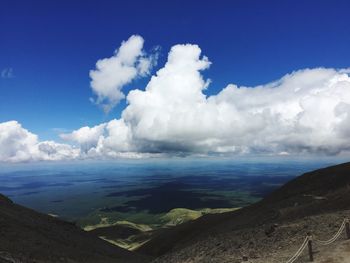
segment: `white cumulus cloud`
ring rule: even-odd
[[[38,140],[37,136],[31,133],[27,130],[22,128],[18,122],[14,121],[10,121],[8,122],[0,123],[0,159],[3,161],[23,161],[30,160],[32,155],[37,155],[37,149],[35,149],[35,145],[37,144]]]
[[[2,161],[10,160],[86,158],[138,158],[163,155],[189,155],[193,154],[208,155],[222,155],[251,154],[289,156],[304,154],[328,155],[349,154],[350,150],[350,84],[349,69],[316,68],[298,70],[270,83],[253,87],[238,86],[231,83],[214,95],[206,96],[203,91],[210,88],[210,81],[203,78],[202,71],[210,68],[211,62],[201,54],[201,49],[196,45],[174,45],[169,52],[166,64],[153,75],[144,89],[132,89],[126,97],[128,103],[120,118],[91,127],[83,127],[75,131],[60,136],[71,144],[57,144],[53,142],[39,142],[37,136],[24,129],[16,122],[0,123],[0,157]],[[123,47],[130,39],[119,49],[115,57],[122,61],[126,61],[135,68],[135,56],[142,48],[142,44],[135,48],[128,47],[132,51],[123,51]],[[109,81],[104,79],[102,72],[99,81]],[[122,91],[118,87],[116,94]]]
[[[105,126],[108,125],[104,123],[99,125],[98,125],[91,128],[87,126],[81,128],[72,132],[73,133],[68,133],[60,134],[60,137],[65,140],[77,143],[79,145],[83,152],[85,152],[96,146],[101,136],[103,136],[103,135],[105,131]]]
[[[31,161],[52,160],[75,159],[80,156],[80,150],[65,144],[61,144],[51,141],[45,141],[39,142],[38,136],[25,129],[16,121],[9,121],[7,122],[0,123],[0,162],[22,162]]]
[[[144,40],[141,36],[133,35],[126,41],[121,43],[120,48],[116,50],[112,57],[98,60],[96,64],[96,69],[90,71],[91,85],[92,90],[97,96],[96,103],[102,106],[105,112],[108,112],[122,100],[125,98],[122,88],[133,80],[138,77],[147,75],[155,62],[157,55],[155,54],[147,56],[147,55],[143,49]]]
[[[203,79],[200,71],[208,68],[210,63],[206,57],[200,57],[201,49],[195,45],[176,45],[170,51],[167,64],[154,75],[144,90],[132,90],[127,98],[129,104],[122,114],[124,121],[130,128],[134,140],[141,146],[140,151],[149,152],[172,152],[237,153],[315,153],[336,154],[350,149],[350,142],[345,134],[349,134],[348,109],[350,102],[350,79],[345,70],[326,69],[322,68],[299,70],[283,77],[279,80],[268,84],[255,87],[238,87],[232,83],[215,95],[207,97],[203,94],[203,90],[207,88],[209,82]]]

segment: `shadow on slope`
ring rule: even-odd
[[[98,238],[94,235],[85,232],[72,224],[50,216],[36,212],[30,209],[15,204],[10,200],[2,195],[0,195],[0,262],[11,262],[89,262],[93,263],[106,262],[118,262],[127,263],[138,262],[142,263],[150,261],[148,257],[139,255],[112,245]]]

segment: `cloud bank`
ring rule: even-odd
[[[86,158],[115,158],[122,157],[135,158],[164,155],[241,155],[245,154],[272,155],[288,155],[311,154],[336,155],[349,153],[350,147],[350,78],[348,69],[317,68],[299,70],[286,75],[274,82],[254,87],[247,87],[230,84],[215,95],[207,96],[203,93],[210,85],[210,81],[203,78],[201,72],[209,68],[211,64],[207,57],[202,56],[200,48],[196,45],[174,45],[169,52],[166,64],[153,75],[145,88],[131,90],[126,97],[127,105],[120,118],[91,127],[84,127],[70,133],[60,135],[68,144],[59,144],[52,142],[39,142],[37,136],[24,129],[16,122],[0,123],[0,157],[1,161],[48,160]],[[122,49],[134,36],[122,45],[112,60],[129,61],[129,65],[135,70],[135,57]],[[100,95],[110,98],[116,98],[113,103],[122,98],[120,94],[123,86],[128,81],[118,82],[108,91],[112,95]],[[105,67],[100,65],[95,80],[100,83],[109,82],[103,76],[115,75],[111,72],[105,74]],[[137,37],[135,48],[131,49],[131,54],[138,54],[142,48],[141,38]]]

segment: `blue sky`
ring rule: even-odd
[[[277,81],[283,84],[284,80],[280,78],[295,71],[307,68],[313,69],[321,67],[330,68],[327,72],[314,71],[297,74],[289,83],[301,83],[308,89],[316,89],[319,81],[329,78],[341,79],[345,69],[349,68],[350,54],[350,30],[349,1],[336,0],[282,1],[240,0],[224,1],[102,1],[37,1],[3,0],[0,5],[0,124],[14,119],[31,132],[39,136],[40,141],[49,140],[63,142],[60,133],[67,133],[85,126],[92,127],[119,117],[127,105],[124,99],[108,114],[89,100],[96,97],[91,89],[89,71],[94,69],[98,59],[111,57],[117,48],[132,35],[140,35],[145,41],[143,49],[150,54],[155,47],[160,47],[157,64],[146,77],[135,79],[123,88],[123,93],[127,95],[129,90],[144,89],[151,76],[166,63],[169,50],[176,44],[197,44],[212,63],[209,69],[198,69],[204,79],[211,78],[210,88],[201,90],[207,96],[218,94],[229,84],[253,87]],[[345,122],[347,99],[343,101],[338,98],[332,102],[326,101],[327,93],[307,111],[313,116],[312,109],[329,107],[329,114],[333,114],[339,107]],[[322,145],[330,134],[316,140],[313,145],[306,145],[298,139],[295,147],[301,151],[314,152],[321,150],[331,154],[339,152],[334,145]],[[174,141],[163,140],[161,146],[152,144],[145,152],[174,151]],[[266,143],[261,140],[248,147],[254,151],[264,152],[262,144]],[[235,133],[231,126],[234,135],[248,134],[263,128],[251,127]],[[303,120],[315,130],[321,129],[320,123],[312,123],[313,117]],[[256,95],[252,108],[260,106],[260,101],[269,96]],[[341,140],[348,129],[344,125],[336,128]],[[136,112],[126,121],[129,128],[137,116]],[[132,135],[149,141],[154,139],[147,135]],[[239,115],[244,119],[249,111],[245,108]],[[276,146],[284,154],[287,146]],[[289,113],[296,111],[285,109],[281,114]],[[306,95],[298,98],[300,106]],[[306,85],[312,80],[314,84],[312,88]],[[222,145],[212,151],[222,151]],[[180,149],[187,151],[187,146],[182,145]],[[218,139],[212,134],[206,138]],[[276,147],[269,140],[269,147]],[[180,138],[186,138],[187,134],[181,134]],[[280,97],[276,95],[274,100],[278,101]],[[198,142],[197,146],[208,142]],[[238,146],[233,142],[232,149]],[[275,109],[280,109],[277,102]],[[262,127],[272,122],[267,121]],[[346,97],[344,92],[340,97]]]
[[[210,70],[203,73],[212,79],[213,83],[207,93],[215,93],[224,86],[231,82],[242,85],[254,85],[266,83],[279,78],[283,75],[297,69],[319,66],[341,68],[348,67],[350,59],[350,19],[348,12],[350,5],[349,1],[221,1],[209,3],[194,1],[6,1],[1,2],[0,17],[0,69],[13,68],[13,78],[1,78],[0,83],[0,122],[15,119],[44,139],[56,138],[54,128],[75,129],[85,125],[93,125],[120,115],[123,103],[107,116],[88,100],[92,95],[89,83],[88,71],[92,69],[99,58],[108,56],[119,46],[120,42],[133,34],[139,34],[144,37],[146,50],[159,45],[162,49],[158,65],[162,65],[171,46],[180,43],[197,43],[213,63]],[[134,81],[130,87],[143,87],[146,80]]]

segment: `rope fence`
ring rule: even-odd
[[[337,240],[339,236],[340,236],[344,229],[345,227],[346,221],[344,218],[344,220],[338,231],[331,239],[324,241],[316,239],[314,239],[315,243],[317,243],[321,245],[328,245],[332,243],[336,240]]]
[[[304,240],[303,244],[302,244],[298,250],[286,263],[292,263],[300,256],[304,249],[307,245],[309,239],[308,238],[307,236]]]
[[[309,256],[309,260],[313,262],[313,252],[312,248],[313,244],[314,241],[316,245],[317,244],[324,246],[329,245],[336,241],[340,236],[344,230],[345,228],[346,232],[347,239],[350,239],[350,228],[349,221],[348,219],[344,219],[336,234],[331,238],[327,240],[325,240],[313,239],[312,234],[311,236],[310,232],[304,240],[302,244],[296,252],[286,263],[292,263],[296,261],[302,253],[306,247],[307,246],[308,246]]]

